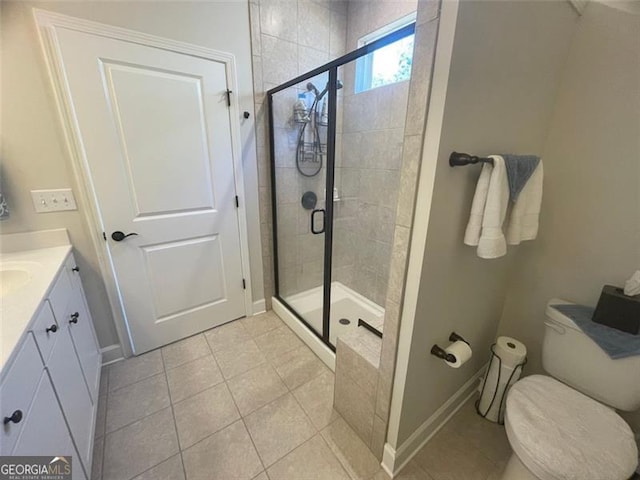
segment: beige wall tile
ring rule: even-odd
[[[261,33],[265,34],[292,42],[297,42],[297,25],[298,21],[297,12],[297,3],[289,0],[260,0],[260,23]],[[263,49],[264,47],[264,39],[263,41]]]
[[[371,436],[375,406],[375,400],[373,395],[367,392],[356,384],[349,375],[337,368],[335,378],[334,407],[345,419],[363,441],[368,444]]]
[[[378,460],[382,460],[383,451],[386,438],[387,426],[386,422],[376,415],[374,419],[373,427],[370,445],[370,449],[374,455]]]
[[[320,50],[328,54],[330,43],[330,29],[331,13],[328,7],[311,1],[303,0],[298,0],[298,42],[300,46],[312,47],[317,50]]]

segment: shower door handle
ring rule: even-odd
[[[311,232],[314,234],[321,234],[325,232],[325,213],[326,213],[324,209],[316,209],[312,211],[311,218]],[[322,228],[319,230],[315,230],[315,215],[318,213],[322,213]]]

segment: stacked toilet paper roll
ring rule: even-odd
[[[517,340],[510,337],[500,336],[492,348],[492,357],[484,380],[482,394],[478,406],[479,413],[491,422],[503,423],[505,402],[508,390],[519,378],[522,371],[522,367],[526,361],[527,350],[525,345]]]

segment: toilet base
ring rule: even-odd
[[[501,480],[539,480],[521,461],[518,456],[513,452],[502,475]]]

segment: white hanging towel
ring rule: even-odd
[[[480,175],[473,200],[470,217],[465,234],[464,243],[471,246],[477,246],[477,254],[480,258],[489,259],[498,258],[506,255],[508,245],[518,245],[523,241],[535,239],[537,235],[543,187],[543,166],[541,160],[520,192],[511,210],[506,238],[503,232],[503,226],[509,204],[510,193],[504,158],[498,155],[492,155],[493,165],[485,163]]]
[[[502,228],[505,218],[509,200],[509,188],[504,159],[498,155],[492,155],[493,165],[486,162],[483,166],[474,197],[469,221],[465,234],[464,243],[471,246],[477,246],[478,257],[487,259],[498,258],[505,255],[507,250],[507,243]]]
[[[537,237],[543,189],[543,164],[541,159],[539,163],[519,194],[510,214],[506,237],[508,245],[518,245],[523,241],[532,240]]]

